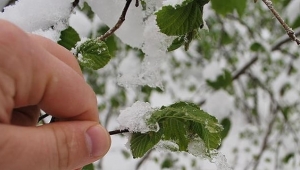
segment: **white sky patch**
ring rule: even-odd
[[[81,38],[82,37],[88,37],[89,35],[92,31],[92,23],[86,15],[82,12],[78,10],[75,10],[75,13],[70,16],[69,21],[69,25],[75,29]]]
[[[221,65],[221,63],[217,61],[214,61],[210,63],[205,65],[204,70],[203,68],[203,73],[204,79],[208,79],[213,81],[217,79],[217,77],[223,73],[223,69],[224,67],[222,63]]]
[[[145,133],[149,131],[156,131],[160,130],[157,128],[159,128],[158,123],[155,127],[151,127],[151,128],[147,125],[146,120],[147,119],[149,118],[151,114],[154,110],[149,103],[137,101],[132,106],[120,111],[120,114],[117,120],[121,126],[121,129],[127,129],[131,132],[138,132]]]
[[[288,18],[290,23],[296,22],[295,21],[300,14],[300,1],[298,0],[294,0],[290,2],[286,9],[286,18]]]
[[[202,109],[211,114],[215,116],[220,120],[231,115],[229,114],[232,113],[234,110],[234,98],[225,91],[223,90],[219,90],[209,95],[205,103],[202,107]]]

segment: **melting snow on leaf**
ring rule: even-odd
[[[138,132],[145,133],[149,131],[157,131],[159,130],[159,126],[158,125],[152,126],[147,125],[146,121],[150,116],[151,114],[154,110],[156,110],[151,107],[150,103],[143,102],[137,101],[132,106],[120,111],[120,114],[117,120],[121,126],[121,129],[127,129],[131,132]]]

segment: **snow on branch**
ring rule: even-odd
[[[276,10],[274,9],[273,4],[271,0],[262,0],[273,14],[283,27],[290,38],[291,39],[297,43],[299,46],[300,44],[300,40],[296,37],[295,33],[285,22]]]

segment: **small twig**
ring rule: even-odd
[[[142,164],[147,160],[148,160],[148,159],[150,155],[153,150],[153,149],[149,151],[146,153],[147,154],[143,156],[141,160],[137,163],[136,168],[136,170],[139,170]]]
[[[74,2],[72,4],[73,9],[79,4],[79,0],[74,0]]]
[[[49,123],[53,123],[57,121],[57,118],[52,116],[52,117]]]
[[[139,5],[139,0],[136,0],[135,6],[138,7]]]
[[[263,140],[263,142],[259,153],[257,157],[257,159],[254,165],[253,170],[256,170],[259,164],[261,158],[265,150],[267,149],[268,145],[268,141],[270,137],[273,127],[274,124],[276,120],[277,116],[275,115],[274,115],[268,126],[268,128]]]
[[[271,0],[262,0],[273,14],[283,27],[290,38],[291,39],[297,43],[297,45],[300,45],[300,40],[296,37],[295,33],[285,22],[281,17],[279,14],[274,8]]]
[[[129,131],[128,129],[123,129],[125,130],[119,130],[109,131],[109,134],[112,135],[126,133],[130,132]]]
[[[288,37],[284,36],[284,37],[278,39],[278,40],[275,44],[271,49],[273,51],[279,50],[281,47],[283,45],[288,42],[290,42],[290,37]],[[295,36],[300,36],[300,29],[296,29],[295,32]]]
[[[126,14],[130,5],[132,1],[133,0],[126,0],[126,3],[121,15],[118,21],[115,25],[114,27],[113,27],[109,30],[103,35],[98,38],[98,40],[104,41],[102,40],[104,40],[113,34],[116,30],[120,28],[120,27],[123,23],[125,20]]]
[[[257,59],[258,61],[258,56],[254,56],[256,57],[252,58],[252,60],[251,60],[246,64],[235,74],[234,75],[232,79],[233,80],[240,78],[238,77],[245,73],[246,69],[247,71],[249,67],[250,68],[255,62],[256,64]]]

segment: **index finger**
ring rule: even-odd
[[[98,115],[96,99],[94,92],[92,90],[86,83],[80,74],[71,67],[68,62],[60,60],[59,57],[56,57],[35,41],[24,32],[12,24],[6,21],[0,20],[0,38],[0,68],[8,78],[12,79],[10,86],[5,86],[5,88],[14,88],[9,90],[0,88],[4,95],[13,100],[13,105],[8,103],[9,106],[4,107],[11,111],[15,107],[22,107],[30,105],[40,105],[44,111],[56,117],[72,120],[89,120],[98,121]],[[55,53],[61,50],[59,47],[52,46],[52,50],[57,50]],[[73,57],[70,53],[66,54],[65,53],[61,55],[68,55],[65,57]]]

